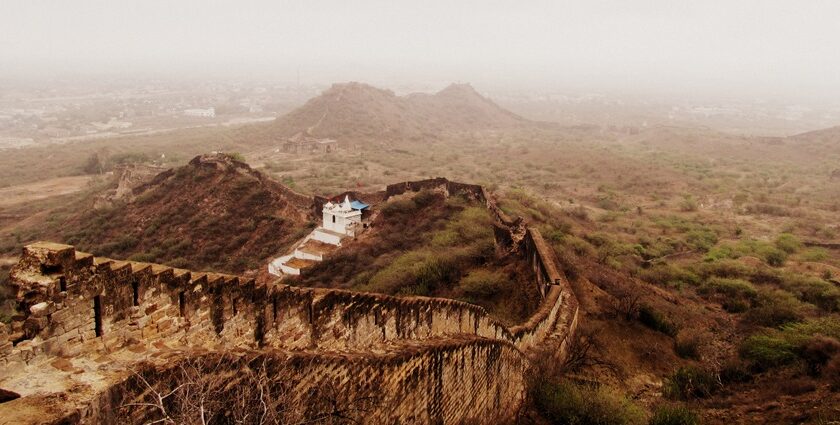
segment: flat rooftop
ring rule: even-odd
[[[319,241],[317,240],[311,239],[305,243],[297,248],[303,252],[318,255],[322,255],[330,252],[336,249],[337,246]]]
[[[300,269],[308,267],[317,263],[316,261],[296,258],[292,258],[283,264],[296,269]]]

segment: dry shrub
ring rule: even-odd
[[[574,384],[568,381],[560,382],[542,382],[531,390],[535,405],[542,417],[552,424],[583,424],[614,425],[641,424],[645,423],[643,410],[616,390],[605,386],[595,386]]]
[[[730,359],[723,364],[720,369],[719,376],[720,380],[723,385],[735,383],[742,383],[751,381],[753,378],[753,374],[749,366],[743,362],[736,359]]]
[[[613,300],[610,308],[613,316],[619,318],[630,321],[638,318],[641,306],[641,297],[640,295],[627,292],[621,292]]]
[[[649,422],[649,425],[700,425],[700,420],[698,416],[695,412],[684,406],[675,405],[677,406],[659,406],[654,412]]]
[[[380,402],[379,398],[362,393],[358,397],[348,396],[348,392],[341,392],[337,382],[326,378],[302,394],[294,385],[307,366],[306,360],[294,366],[286,359],[261,356],[246,358],[229,354],[189,357],[170,370],[147,369],[135,373],[126,383],[124,397],[116,414],[118,423],[148,423],[197,425],[239,423],[268,424],[334,424],[357,423]]]
[[[783,379],[779,384],[779,389],[784,395],[797,396],[816,390],[816,385],[812,380],[799,378],[800,379]]]
[[[478,298],[485,298],[494,296],[505,290],[509,283],[509,279],[501,272],[478,269],[470,272],[467,276],[463,277],[459,283],[459,287],[467,297]]]
[[[833,391],[840,391],[840,355],[835,355],[825,366],[822,370],[822,374],[823,378],[829,382],[830,386]]]
[[[714,373],[708,370],[692,366],[687,366],[680,368],[669,377],[665,388],[667,395],[675,399],[686,400],[697,398],[704,398],[708,397],[717,391],[722,385],[718,376]]]
[[[840,341],[834,338],[827,337],[820,335],[814,335],[803,347],[800,355],[805,361],[809,372],[812,376],[816,376],[820,374],[822,370],[831,359],[840,353]]]
[[[600,368],[605,369],[615,374],[619,373],[618,367],[605,359],[603,343],[597,337],[597,330],[589,329],[579,329],[574,335],[568,346],[566,356],[563,361],[559,365],[559,371],[563,373],[578,373]]]
[[[699,360],[700,356],[700,347],[702,343],[702,339],[701,335],[695,332],[690,332],[688,333],[680,333],[675,340],[675,350],[678,355],[683,358]]]
[[[652,307],[647,305],[642,305],[638,311],[638,320],[644,325],[649,328],[667,335],[673,337],[676,335],[679,329],[677,325],[665,315]]]

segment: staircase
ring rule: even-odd
[[[341,246],[341,241],[349,236],[320,227],[314,230],[308,235],[298,244],[294,247],[291,253],[277,258],[271,261],[268,267],[269,273],[276,276],[293,275],[300,275],[302,269],[309,267],[323,260],[325,255],[334,251]]]

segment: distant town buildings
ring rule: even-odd
[[[213,118],[216,116],[215,112],[215,108],[212,107],[204,109],[200,108],[187,109],[183,111],[185,116],[196,117]]]

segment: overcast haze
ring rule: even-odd
[[[636,91],[655,90],[687,94],[708,91],[753,95],[832,98],[840,94],[840,1],[707,0],[701,1],[648,0],[495,2],[491,1],[224,1],[69,1],[3,0],[0,4],[0,72],[3,76],[80,74],[147,73],[176,76],[224,75],[295,79],[299,70],[303,82],[353,81],[388,82],[469,81],[490,86],[569,88]]]

